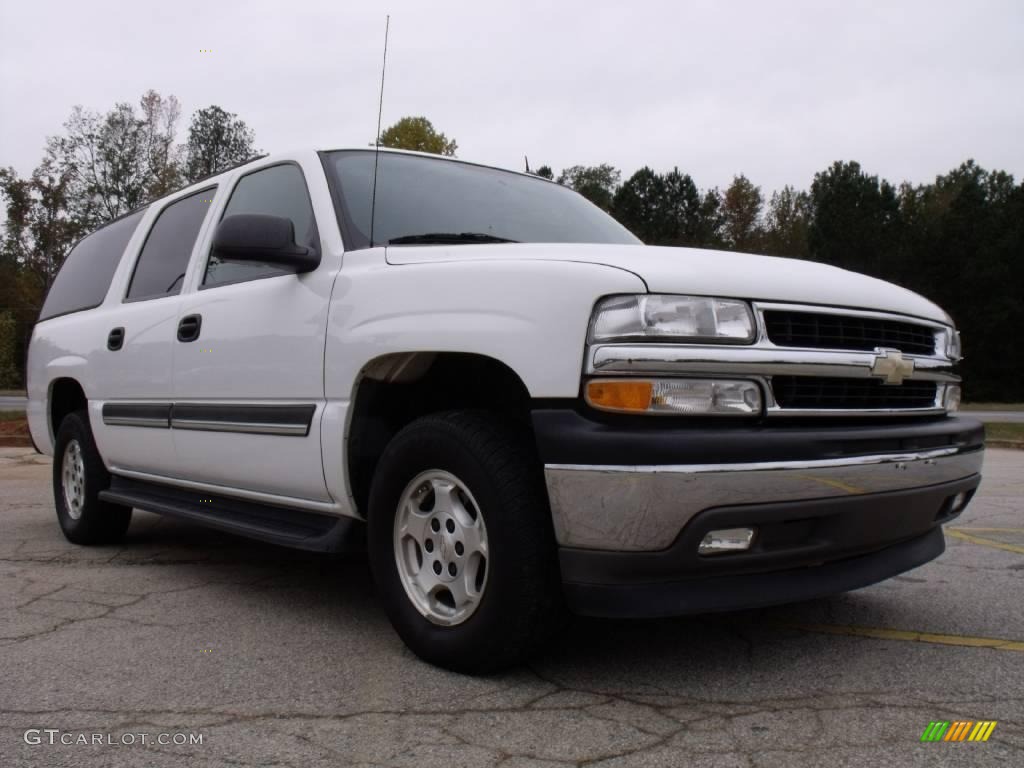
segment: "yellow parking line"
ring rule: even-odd
[[[1024,534],[1024,528],[985,527],[963,526],[958,526],[954,529],[962,531],[982,532],[993,533],[1011,533]]]
[[[903,630],[842,625],[804,624],[782,624],[781,627],[808,632],[891,640],[966,647],[987,648],[1020,652],[1024,653],[1024,642],[995,638],[973,637],[969,636],[931,633]]]
[[[855,486],[833,479],[817,477],[809,475],[799,475],[800,478],[838,489],[850,494],[855,495],[863,494],[867,492],[864,488]]]
[[[946,535],[967,542],[1020,554],[1024,554],[1024,547],[1005,543],[985,538],[974,536],[964,533],[960,529],[946,528],[944,531]]]

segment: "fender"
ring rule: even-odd
[[[595,302],[608,294],[647,292],[642,279],[624,269],[596,264],[543,261],[501,260],[389,266],[364,267],[356,254],[347,254],[345,267],[338,276],[332,298],[325,356],[325,394],[329,400],[351,400],[360,371],[374,359],[388,354],[425,351],[474,353],[498,359],[519,375],[533,398],[577,397],[579,390],[588,322]]]
[[[325,350],[325,384],[326,404],[321,425],[324,466],[329,492],[350,514],[354,514],[345,469],[345,450],[350,408],[364,370],[384,356],[421,352],[457,352],[478,354],[500,361],[518,375],[532,398],[576,398],[579,392],[589,316],[597,300],[609,294],[646,292],[643,280],[625,269],[597,264],[497,259],[490,261],[427,263],[399,266],[385,264],[382,248],[347,253],[332,294]]]

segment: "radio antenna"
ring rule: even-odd
[[[387,47],[389,32],[389,24],[390,16],[386,15],[386,22],[381,80],[378,114],[378,119],[375,146],[374,168],[372,192],[371,205],[370,240],[370,248],[374,246],[375,203],[379,155],[381,127],[381,121],[386,65]]]

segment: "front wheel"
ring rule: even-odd
[[[487,414],[461,411],[423,417],[403,429],[389,444],[379,462],[371,490],[368,529],[371,567],[392,623],[407,646],[426,661],[460,672],[483,673],[522,661],[550,636],[562,613],[561,590],[553,533],[542,477],[527,435],[517,428]]]

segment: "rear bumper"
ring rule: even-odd
[[[534,413],[534,423],[545,470],[566,595],[576,612],[606,616],[651,616],[733,609],[799,600],[865,586],[922,564],[942,553],[941,524],[959,514],[978,486],[983,457],[983,430],[977,422],[957,417],[882,425],[772,427],[730,426],[651,428],[643,424],[625,428],[562,411],[555,416]],[[707,556],[698,554],[698,545],[709,531],[748,526],[756,531],[749,551]]]

